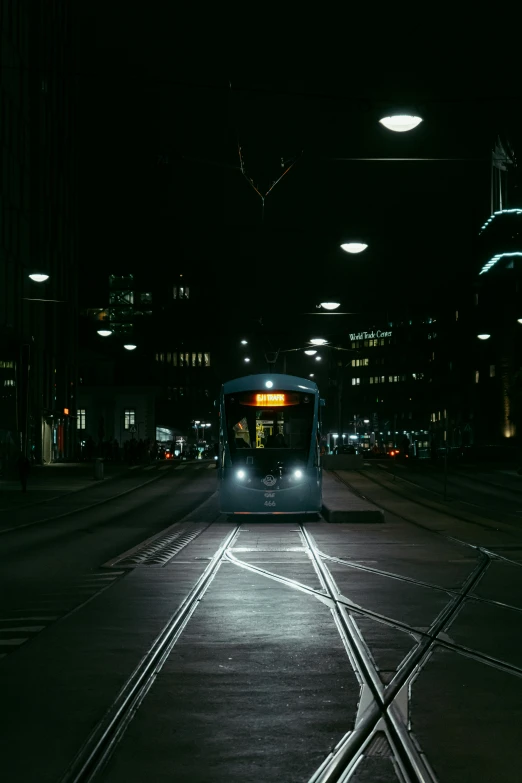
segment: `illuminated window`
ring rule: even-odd
[[[178,290],[177,286],[174,286],[173,289],[173,298],[176,299],[178,298]]]
[[[455,313],[455,320],[458,321],[459,315],[458,310],[456,310]]]
[[[490,377],[495,377],[495,365],[490,365],[489,373]]]
[[[0,360],[0,368],[6,368],[4,369],[14,368],[14,362],[9,360]]]
[[[209,367],[210,365],[210,353],[204,353],[204,366]]]
[[[196,353],[192,353],[192,367],[196,367],[197,365],[197,355]]]
[[[186,367],[190,366],[190,355],[189,353],[185,353],[184,355],[185,361],[185,365]]]
[[[183,367],[185,366],[185,355],[182,353],[179,354],[180,366]]]
[[[160,362],[164,362],[164,353],[160,353],[159,358]]]
[[[8,380],[4,380],[4,386],[15,386],[15,380],[13,379],[6,379]]]
[[[166,361],[167,363],[171,363],[172,359],[172,354],[169,352],[167,352],[166,355]]]
[[[356,342],[352,341],[351,345],[352,349],[356,348]]]
[[[124,429],[129,430],[130,428],[135,426],[135,409],[125,409],[124,416]]]
[[[158,361],[159,361],[159,353],[156,353],[155,356],[155,360]]]
[[[203,357],[202,353],[198,353],[198,365],[199,367],[203,366]]]
[[[352,378],[352,385],[360,385],[360,378]]]
[[[475,383],[478,383],[479,381],[479,370],[476,370],[475,373]]]
[[[85,430],[86,428],[86,410],[84,409],[78,409],[77,412],[77,429],[80,430]]]
[[[380,382],[383,383],[385,382],[385,376],[381,376],[380,378]]]

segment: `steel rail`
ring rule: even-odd
[[[399,753],[399,759],[409,779],[418,783],[433,783],[432,771],[426,766],[407,729],[400,720],[396,700],[398,694],[431,653],[437,642],[437,636],[459,611],[468,594],[481,578],[490,562],[490,558],[481,552],[481,560],[471,573],[459,592],[444,608],[409,658],[407,665],[400,669],[386,689],[381,685],[361,637],[357,632],[355,623],[349,612],[349,607],[339,601],[340,594],[330,573],[322,559],[310,533],[301,525],[302,534],[309,547],[313,562],[325,583],[336,612],[336,620],[341,626],[352,656],[358,664],[359,672],[372,695],[374,706],[367,709],[363,722],[357,724],[354,731],[338,749],[332,753],[327,763],[323,762],[320,773],[313,776],[310,783],[334,783],[340,780],[370,738],[380,720],[384,721],[391,738]]]
[[[157,481],[168,474],[166,470],[161,473],[159,473],[152,478],[136,486],[97,502],[68,511],[57,515],[36,520],[9,528],[0,529],[0,535],[11,533],[41,524],[51,522],[89,510],[98,506],[103,505],[140,489],[148,485]],[[77,493],[73,491],[41,502],[44,503],[49,502],[58,498],[67,497]],[[78,493],[87,489],[92,489],[92,487],[87,487],[77,491]],[[40,503],[36,503],[25,507],[27,508],[32,507]]]
[[[149,690],[171,651],[179,636],[219,568],[227,549],[238,533],[240,526],[236,525],[222,542],[203,573],[185,598],[176,612],[167,623],[120,691],[107,712],[94,729],[61,779],[61,783],[87,783],[95,778],[108,761],[114,748],[123,735],[134,714]]]

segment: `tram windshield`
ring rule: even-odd
[[[304,454],[309,452],[313,427],[315,394],[281,391],[267,392],[249,391],[230,394],[225,396],[225,411],[229,446],[232,454],[241,449],[261,450],[279,450],[280,456],[284,458],[285,450],[298,451]]]

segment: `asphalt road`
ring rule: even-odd
[[[174,780],[188,783],[277,780],[292,783],[426,781],[514,783],[519,780],[519,727],[522,721],[522,537],[516,516],[517,490],[481,483],[479,507],[463,508],[477,493],[468,480],[457,482],[459,498],[446,504],[415,476],[395,477],[375,467],[364,473],[339,472],[338,481],[385,509],[384,523],[328,524],[322,520],[230,518],[218,514],[215,471],[199,465],[165,471],[156,481],[91,509],[0,536],[2,587],[0,602],[0,753],[3,779],[13,783],[96,780],[113,783]],[[438,481],[426,474],[421,481]]]

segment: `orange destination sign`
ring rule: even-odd
[[[274,392],[272,393],[255,393],[247,396],[240,400],[242,405],[273,408],[299,404],[299,395],[279,392]]]

